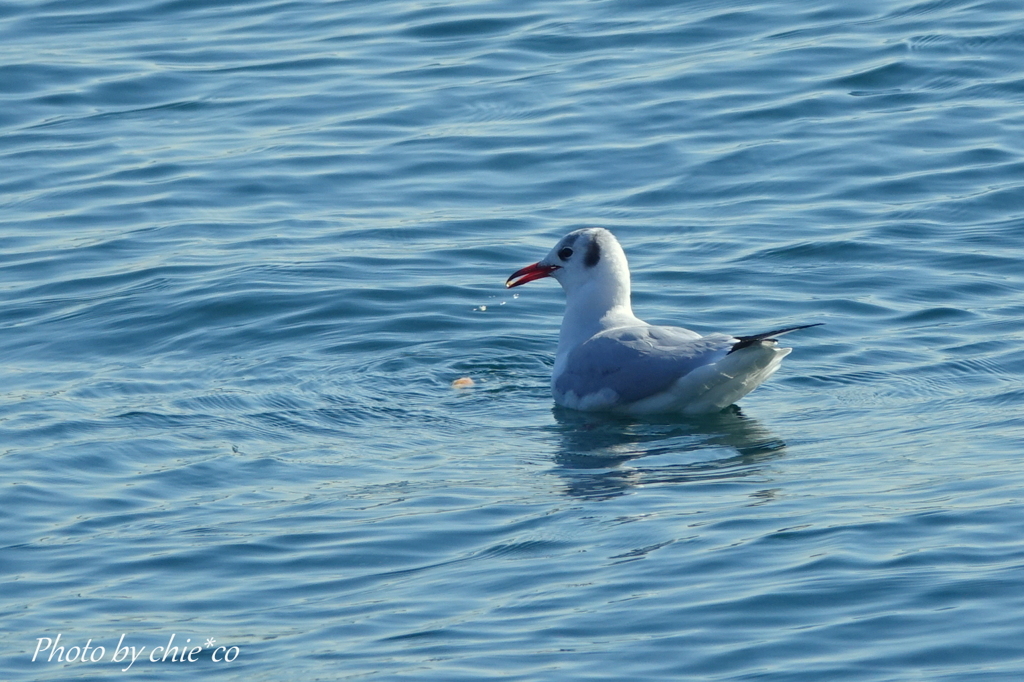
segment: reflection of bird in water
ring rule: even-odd
[[[785,444],[756,421],[744,415],[736,406],[723,412],[699,417],[638,421],[631,419],[599,418],[571,410],[556,408],[554,412],[563,441],[554,459],[559,466],[556,472],[566,479],[566,491],[572,496],[613,497],[638,487],[656,484],[677,484],[751,477],[761,473],[763,464],[784,455]]]

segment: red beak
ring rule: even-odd
[[[510,276],[506,282],[506,287],[510,288],[518,286],[534,280],[550,276],[553,271],[557,270],[561,266],[553,265],[542,265],[539,263],[534,263],[515,272]]]

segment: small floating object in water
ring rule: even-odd
[[[467,388],[472,387],[475,383],[471,378],[467,377],[463,377],[457,379],[452,382],[451,386],[456,389]]]

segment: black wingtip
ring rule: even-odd
[[[779,329],[763,333],[750,336],[739,336],[736,344],[730,349],[729,353],[763,342],[772,342],[777,340],[775,337],[788,333],[799,330],[823,325],[825,323],[814,323],[812,324],[802,325]]]

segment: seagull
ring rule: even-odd
[[[556,404],[579,411],[604,411],[634,415],[675,413],[696,414],[720,411],[743,397],[772,375],[792,349],[777,347],[777,336],[819,324],[798,325],[749,336],[733,336],[719,332],[703,336],[686,328],[650,325],[633,315],[630,300],[630,275],[624,250],[611,232],[602,228],[584,228],[565,235],[546,257],[513,273],[506,282],[508,289],[550,276],[561,284],[567,299],[552,376],[552,392]]]

